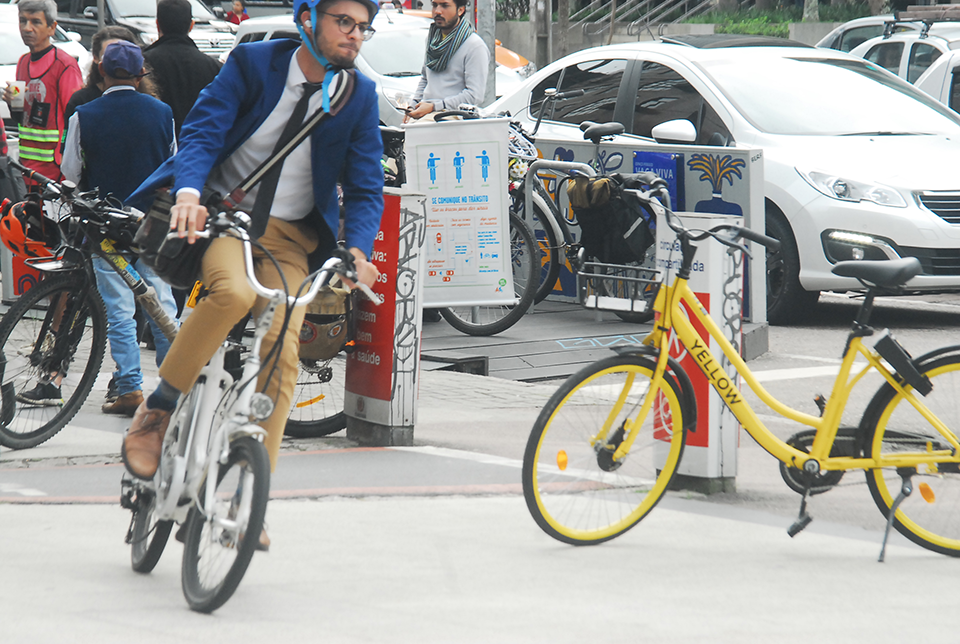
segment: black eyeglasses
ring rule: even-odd
[[[339,28],[342,33],[348,35],[352,33],[354,29],[359,28],[360,34],[364,41],[371,39],[375,33],[375,29],[371,27],[370,23],[359,23],[349,16],[344,14],[333,14],[321,11],[317,11],[317,13],[335,18]]]

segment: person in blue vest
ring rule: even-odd
[[[68,124],[62,171],[67,179],[77,182],[85,169],[90,188],[97,188],[101,197],[110,195],[124,202],[143,181],[176,151],[173,114],[171,108],[156,98],[136,91],[145,72],[141,50],[135,44],[120,40],[105,47],[99,66],[105,89],[102,97],[78,107]],[[137,340],[134,295],[121,278],[103,259],[95,258],[94,265],[98,288],[107,310],[109,342],[112,356],[117,366],[114,378],[118,398],[103,405],[102,412],[132,417],[143,400],[139,344]],[[171,318],[175,318],[177,309],[170,286],[157,277],[144,262],[134,261],[133,267],[156,291],[161,304]],[[159,367],[171,344],[151,319],[156,347],[156,359]]]
[[[179,152],[148,179],[131,198],[130,204],[146,207],[159,188],[171,185],[177,202],[170,212],[172,227],[193,244],[209,213],[199,202],[204,186],[228,195],[271,154],[289,123],[297,130],[304,117],[329,103],[338,70],[352,68],[362,43],[375,34],[371,24],[380,6],[372,0],[298,0],[293,18],[302,39],[280,39],[237,45],[216,78],[205,88],[183,124]],[[382,138],[379,129],[378,95],[374,81],[354,71],[354,88],[340,110],[320,123],[284,160],[275,183],[262,181],[239,203],[239,209],[251,213],[251,235],[276,258],[288,285],[297,285],[336,248],[340,214],[337,184],[342,184],[344,219],[344,246],[354,257],[360,282],[373,286],[380,272],[369,259],[383,210]],[[159,386],[136,412],[120,452],[128,471],[139,479],[152,479],[157,469],[163,437],[180,394],[190,391],[200,372],[233,327],[252,307],[257,314],[265,305],[245,280],[242,244],[232,236],[214,238],[202,257],[202,280],[209,291],[185,321],[161,368]],[[299,335],[305,307],[294,308],[283,336],[285,312],[281,306],[263,342],[263,356],[279,342],[279,370],[264,369],[257,386],[276,401],[272,415],[261,423],[268,433],[264,442],[275,469],[298,370]],[[267,288],[282,288],[281,276],[260,251],[254,250],[257,277]],[[259,544],[265,549],[269,542],[264,533]]]

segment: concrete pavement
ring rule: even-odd
[[[130,517],[109,495],[119,490],[118,448],[125,422],[96,413],[103,393],[98,387],[75,422],[48,443],[32,450],[0,453],[0,642],[201,642],[238,636],[268,641],[389,642],[794,642],[808,636],[827,642],[900,642],[929,637],[953,642],[952,615],[960,597],[955,581],[960,561],[923,551],[894,534],[885,565],[876,562],[884,524],[859,476],[811,502],[815,522],[794,540],[785,534],[800,502],[779,480],[774,462],[746,437],[741,442],[738,493],[709,497],[674,491],[633,531],[600,547],[576,548],[557,543],[537,529],[519,493],[519,463],[531,425],[557,383],[532,384],[446,372],[423,372],[415,448],[363,451],[342,437],[285,442],[268,512],[273,551],[256,556],[236,595],[211,617],[190,613],[180,592],[179,568],[182,547],[173,540],[152,575],[133,574],[123,539]],[[59,497],[51,482],[60,475],[106,482],[107,494],[85,493],[77,483],[74,503],[36,503]],[[758,370],[824,366],[826,357],[781,356],[756,361]],[[796,388],[796,382],[771,380],[769,387]]]

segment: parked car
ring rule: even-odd
[[[937,59],[916,81],[915,86],[955,111],[960,113],[960,51],[952,50]]]
[[[672,42],[637,43],[594,48],[574,53],[539,70],[515,92],[490,105],[488,113],[510,112],[529,129],[537,118],[546,89],[584,89],[584,95],[559,102],[553,114],[546,114],[538,137],[583,142],[578,124],[585,120],[622,122],[627,134],[652,141],[654,127],[679,120],[692,134],[680,140],[690,143],[763,149],[764,165],[765,223],[767,233],[781,240],[783,249],[768,261],[768,319],[775,324],[787,323],[809,312],[822,290],[862,290],[860,283],[830,273],[837,261],[855,258],[878,259],[917,256],[924,269],[908,286],[915,291],[960,290],[960,181],[953,164],[960,155],[960,116],[909,84],[866,61],[847,54],[802,46],[724,46],[724,39],[716,36],[674,38]]]
[[[364,42],[355,67],[375,82],[380,95],[379,100],[381,121],[387,125],[399,125],[403,118],[402,108],[410,100],[418,85],[424,60],[427,35],[431,21],[420,16],[409,16],[393,11],[381,12],[376,16],[373,25],[377,33],[371,40]],[[234,46],[244,43],[281,38],[300,38],[291,14],[247,19],[238,27]],[[498,95],[514,91],[524,79],[517,71],[498,64],[496,68],[496,86]]]
[[[106,12],[105,23],[109,25],[118,24],[129,28],[146,46],[158,39],[156,23],[156,0],[103,0]],[[201,0],[190,0],[195,25],[189,35],[196,43],[199,49],[208,55],[217,56],[231,47],[234,39],[234,28],[230,23],[217,18]],[[56,0],[58,9],[58,22],[63,28],[80,34],[84,44],[89,47],[92,36],[98,29],[97,0]]]
[[[952,28],[945,25],[932,34],[925,30],[903,32],[886,37],[881,36],[868,40],[851,50],[851,54],[873,62],[913,84],[942,55],[960,47],[960,25],[951,22]]]
[[[828,48],[848,52],[868,40],[882,35],[886,24],[895,20],[895,16],[891,14],[880,15],[858,18],[844,23],[830,32],[815,45],[819,47]],[[919,31],[923,24],[919,22],[903,22],[891,27],[891,33],[896,33],[908,31]]]
[[[18,11],[16,5],[8,4],[0,4],[0,88],[5,87],[7,83],[15,80],[17,62],[21,56],[29,51],[22,41],[19,32]],[[92,56],[80,42],[79,34],[65,32],[59,25],[52,38],[53,44],[77,60],[81,69],[85,74],[88,69]],[[7,104],[0,99],[0,117],[6,121],[10,119],[10,113]]]

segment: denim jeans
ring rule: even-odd
[[[142,375],[140,365],[140,347],[137,339],[135,315],[135,296],[119,274],[115,272],[105,260],[98,257],[94,259],[95,275],[99,292],[106,308],[108,325],[108,338],[112,356],[117,368],[113,375],[118,394],[121,395],[142,389]],[[161,305],[171,318],[176,319],[177,309],[170,286],[157,277],[145,263],[138,260],[132,265],[145,281],[155,289]],[[156,360],[159,367],[171,344],[157,326],[148,316],[152,328],[156,349]]]

